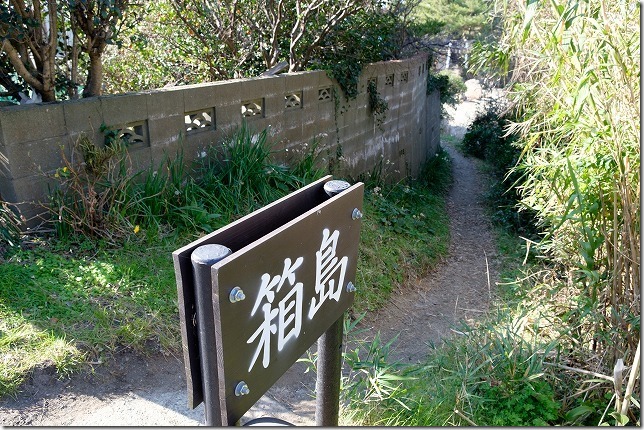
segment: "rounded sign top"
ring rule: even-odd
[[[324,190],[329,196],[333,196],[349,188],[351,186],[348,182],[340,180],[332,180],[324,183]]]
[[[191,259],[193,263],[202,264],[206,264],[210,265],[214,264],[219,261],[231,254],[233,252],[227,247],[222,245],[214,244],[208,244],[197,247],[191,254]]]

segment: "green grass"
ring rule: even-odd
[[[198,231],[184,228],[173,234],[147,234],[157,229],[130,234],[115,247],[106,240],[84,238],[75,234],[69,239],[39,239],[8,254],[0,266],[0,397],[16,393],[20,385],[35,367],[53,364],[61,377],[77,370],[85,363],[109,360],[111,355],[126,349],[143,354],[164,353],[180,353],[181,346],[176,287],[171,252],[193,240]],[[379,187],[367,184],[357,280],[359,286],[354,313],[377,309],[386,303],[393,288],[404,285],[407,280],[423,275],[447,249],[448,230],[442,193],[449,182],[449,160],[442,152],[417,182]]]
[[[368,190],[366,194],[359,252],[357,280],[358,290],[354,307],[356,312],[372,311],[381,307],[387,302],[392,291],[396,288],[407,285],[411,281],[423,276],[446,252],[449,240],[449,230],[443,198],[433,194],[421,186],[397,185],[391,188]]]
[[[386,304],[394,288],[404,287],[422,276],[446,254],[449,242],[449,227],[445,204],[445,195],[452,181],[451,168],[451,160],[444,150],[440,149],[435,156],[424,165],[419,177],[415,181],[385,185],[377,174],[365,182],[364,216],[362,225],[358,264],[357,279],[358,289],[353,311],[360,313],[377,309]]]
[[[503,270],[500,277],[505,284],[499,289],[501,295],[490,312],[475,324],[469,325],[462,323],[454,327],[458,334],[449,338],[443,346],[428,348],[426,360],[420,365],[401,365],[394,374],[401,377],[392,396],[377,404],[353,403],[346,413],[349,418],[346,424],[356,425],[415,426],[454,426],[458,425],[511,426],[539,426],[565,423],[558,391],[561,384],[555,375],[544,366],[543,361],[556,361],[559,334],[553,326],[558,320],[552,309],[535,300],[535,296],[544,292],[537,282],[515,282],[526,275],[526,268],[521,266],[525,253],[525,243],[514,236],[506,234],[501,237],[498,248],[503,255]]]
[[[180,350],[179,324],[175,284],[171,253],[177,246],[175,241],[167,239],[157,243],[128,242],[122,249],[116,250],[86,241],[79,243],[40,243],[31,250],[18,250],[0,266],[0,357],[1,396],[15,392],[30,370],[43,363],[55,365],[61,375],[67,374],[81,362],[106,360],[109,355],[124,348],[143,353],[158,351],[175,352]]]

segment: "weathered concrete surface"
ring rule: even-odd
[[[345,100],[339,87],[321,70],[169,88],[144,92],[95,97],[81,100],[0,107],[0,199],[19,204],[20,211],[28,218],[43,210],[35,203],[47,201],[48,179],[63,163],[63,157],[69,157],[73,143],[83,133],[102,146],[101,124],[117,129],[138,123],[142,126],[144,141],[132,147],[129,154],[135,169],[141,169],[160,164],[166,154],[171,157],[182,150],[186,162],[190,162],[209,145],[217,145],[233,129],[244,121],[255,130],[269,129],[269,134],[277,149],[290,149],[279,153],[288,162],[288,155],[315,140],[319,140],[323,167],[333,167],[333,174],[342,177],[356,177],[369,171],[383,159],[387,168],[383,173],[391,180],[414,174],[427,158],[435,153],[439,143],[440,104],[436,95],[426,95],[426,54],[409,59],[377,63],[365,66],[360,80],[358,97],[350,101]],[[378,93],[389,105],[381,127],[377,126],[368,103],[367,80],[376,78]],[[212,126],[189,131],[184,116],[196,112],[209,112],[213,116]],[[257,101],[262,111],[256,116],[244,116],[242,106],[249,101]],[[288,102],[294,94],[299,98],[299,106]]]

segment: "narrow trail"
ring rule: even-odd
[[[442,144],[453,160],[454,182],[447,201],[451,236],[448,255],[440,265],[416,286],[409,286],[395,293],[385,308],[365,318],[360,325],[371,333],[380,332],[383,341],[397,337],[389,359],[409,363],[422,361],[428,352],[428,345],[439,345],[444,338],[453,334],[451,329],[458,320],[474,321],[487,310],[497,277],[498,264],[493,231],[484,211],[482,200],[485,180],[474,159],[463,157],[449,142]],[[147,426],[194,426],[203,425],[203,405],[194,410],[187,409],[182,358],[161,356],[146,359],[126,353],[118,356],[108,364],[95,366],[93,371],[75,375],[70,379],[57,379],[52,366],[36,370],[17,398],[0,399],[0,425]],[[247,420],[262,416],[277,417],[297,425],[314,425],[315,402],[311,395],[316,381],[312,372],[304,373],[305,365],[297,362],[246,415]],[[459,138],[473,117],[477,103],[465,102],[452,114],[454,118],[447,127],[450,134]]]
[[[486,312],[495,287],[498,269],[495,239],[492,227],[486,216],[483,204],[485,178],[478,168],[477,160],[465,157],[450,144],[443,143],[443,147],[452,158],[454,179],[447,201],[447,206],[450,222],[450,242],[448,254],[442,263],[416,286],[405,288],[396,292],[386,307],[366,318],[365,325],[373,327],[373,331],[380,331],[383,340],[397,336],[390,358],[404,363],[419,362],[427,355],[429,345],[439,345],[444,338],[452,334],[452,327],[460,320],[471,321],[477,319]]]

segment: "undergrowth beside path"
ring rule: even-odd
[[[243,129],[228,149],[228,165],[210,165],[208,177],[183,181],[170,169],[168,176],[156,175],[157,183],[144,182],[150,195],[137,201],[134,184],[113,170],[111,179],[129,199],[126,207],[107,206],[98,224],[89,219],[85,210],[74,212],[70,209],[85,202],[81,187],[63,189],[57,196],[57,204],[64,206],[69,224],[59,225],[58,236],[24,238],[21,247],[8,249],[0,265],[0,397],[15,394],[34,368],[53,365],[62,378],[89,365],[101,364],[122,351],[133,351],[142,354],[179,354],[181,347],[176,287],[171,252],[226,220],[234,219],[287,193],[294,187],[316,179],[324,173],[315,168],[314,154],[305,154],[292,166],[279,166],[272,162],[272,152],[265,147],[251,153],[262,155],[248,163],[250,146],[237,146],[251,143],[258,136]],[[446,249],[448,235],[442,194],[449,174],[448,159],[442,154],[431,160],[420,179],[384,186],[384,178],[373,174],[367,182],[357,279],[359,288],[352,314],[381,307],[395,285],[410,277],[422,275]],[[235,211],[213,218],[213,203],[199,199],[210,194],[207,187],[221,187],[225,182],[246,181],[246,186],[226,198],[236,202]],[[208,227],[189,221],[192,213],[203,215],[202,219],[214,222]],[[91,177],[98,191],[113,192],[101,178]],[[101,238],[100,231],[107,231],[105,222],[115,222],[107,237]],[[69,166],[61,181],[69,179],[76,166]],[[128,214],[126,208],[137,209],[136,213]],[[201,160],[201,169],[208,165],[207,160]]]

